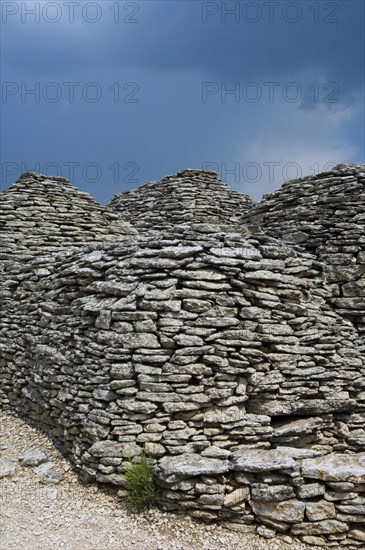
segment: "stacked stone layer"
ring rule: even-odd
[[[15,409],[58,437],[79,469],[90,479],[122,485],[127,460],[145,449],[156,459],[165,507],[185,511],[206,519],[230,520],[252,529],[258,524],[297,535],[337,535],[354,531],[354,521],[339,519],[340,508],[329,516],[336,521],[325,525],[321,519],[304,519],[305,500],[296,489],[316,476],[304,476],[300,459],[335,452],[348,452],[350,459],[363,449],[365,434],[364,355],[353,326],[330,309],[326,302],[328,291],[322,281],[322,267],[311,255],[297,254],[291,247],[260,234],[218,232],[220,228],[201,225],[182,233],[152,234],[118,243],[88,246],[77,252],[40,257],[25,264],[7,264],[2,294],[2,361],[0,370],[2,407]],[[273,466],[270,461],[264,469],[250,465],[256,452],[275,452],[280,466]],[[265,505],[256,494],[268,484],[275,495]],[[349,498],[362,499],[364,484],[356,482]],[[276,507],[281,490],[283,495],[279,513]]]
[[[329,547],[340,545],[353,548],[362,547],[365,540],[364,514],[365,453],[354,455],[343,454],[323,455],[314,450],[284,447],[271,450],[240,449],[231,453],[221,453],[220,459],[212,458],[208,459],[190,454],[160,460],[158,475],[167,509],[182,509],[197,517],[212,520],[218,518],[229,519],[233,528],[242,532],[254,531],[253,521],[261,523],[256,532],[269,537],[273,532],[290,533],[311,546],[315,545]],[[207,450],[203,455],[212,456]]]
[[[254,206],[243,218],[244,223],[258,223],[269,234],[292,244],[297,244],[316,255],[318,259],[327,266],[326,276],[328,281],[332,286],[333,296],[330,302],[336,310],[348,319],[352,320],[363,337],[365,332],[365,165],[338,165],[331,171],[285,183],[279,191],[265,196],[262,201]]]
[[[244,197],[242,209],[228,200],[224,214],[215,218],[208,183],[214,179],[211,173],[187,170],[165,180],[172,189],[169,215],[166,207],[152,202],[147,216],[134,221],[142,235],[86,197],[63,180],[27,174],[0,198],[7,216],[5,227],[6,247],[1,284],[0,369],[0,405],[32,420],[58,440],[79,471],[88,479],[122,486],[129,459],[136,459],[143,448],[154,458],[162,506],[208,520],[229,521],[233,529],[271,536],[275,531],[293,535],[312,545],[359,547],[365,542],[365,344],[360,337],[361,317],[336,306],[336,291],[344,295],[349,282],[359,292],[362,269],[362,238],[360,233],[362,170],[347,165],[331,175],[330,187],[342,179],[343,202],[347,215],[351,193],[356,194],[356,212],[352,218],[358,245],[350,244],[353,261],[350,268],[341,267],[340,273],[351,272],[347,281],[333,280],[339,273],[326,259],[329,243],[324,231],[329,231],[328,196],[320,218],[321,232],[312,219],[305,240],[302,231],[290,229],[290,240],[279,226],[287,211],[279,212],[272,224],[266,217],[281,209],[276,197],[268,211],[264,202],[249,212]],[[71,237],[55,215],[46,217],[44,196],[49,201],[50,189],[56,193],[60,216],[66,203]],[[10,213],[12,203],[21,217],[38,220],[35,226],[23,225],[23,247]],[[344,238],[351,239],[351,229],[337,223],[334,227],[340,246],[335,255],[350,254]],[[199,202],[175,202],[189,187],[198,187]],[[320,198],[325,174],[303,184],[307,194],[316,184]],[[127,221],[139,214],[133,205],[118,212]],[[59,239],[39,242],[47,229]],[[154,230],[162,216],[166,218],[166,225]],[[280,240],[266,234],[278,232]],[[204,199],[207,216],[202,217]],[[82,216],[85,224],[77,230]],[[240,216],[247,224],[239,226]]]
[[[247,196],[235,191],[219,180],[216,172],[188,169],[179,172],[175,175],[167,176],[158,182],[148,183],[134,190],[120,193],[116,195],[108,206],[110,210],[120,215],[123,220],[127,221],[140,230],[154,229],[158,230],[199,223],[232,224],[239,222],[243,212],[249,209],[253,204],[252,200]]]
[[[114,240],[120,236],[136,233],[134,229],[128,224],[122,221],[95,201],[90,195],[81,191],[72,185],[65,179],[57,177],[50,177],[32,173],[25,173],[17,181],[0,194],[0,229],[1,233],[0,248],[0,262],[18,258],[24,261],[39,255],[44,255],[66,249],[78,247],[84,243],[108,240]]]

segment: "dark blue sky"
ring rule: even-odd
[[[255,199],[278,188],[284,180],[321,171],[338,162],[364,162],[364,2],[360,0],[335,1],[210,1],[190,0],[98,1],[8,1],[2,0],[2,159],[2,189],[13,182],[24,171],[31,170],[66,177],[104,203],[116,193],[189,167],[217,169],[224,180]]]

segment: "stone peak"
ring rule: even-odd
[[[20,176],[16,182],[16,183],[24,181],[34,180],[38,182],[45,181],[53,181],[58,182],[69,183],[71,182],[67,179],[59,176],[51,176],[34,172],[29,171],[20,175]]]
[[[169,177],[175,177],[173,176],[179,177],[192,176],[196,175],[197,176],[204,176],[204,175],[212,177],[218,178],[218,173],[215,171],[210,171],[201,169],[197,169],[188,168],[180,170],[176,173],[177,174]]]
[[[338,164],[331,170],[335,172],[335,171],[348,170],[346,169],[354,170],[365,171],[365,164],[347,163],[342,163]]]

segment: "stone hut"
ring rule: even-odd
[[[114,240],[119,235],[130,235],[137,232],[128,224],[124,222],[96,202],[92,197],[73,186],[68,180],[58,177],[51,177],[29,172],[22,175],[17,182],[13,184],[0,194],[0,229],[1,233],[0,248],[0,261],[11,260],[18,258],[22,261],[41,255],[58,252],[62,249],[70,249],[87,243],[108,240]]]
[[[298,245],[315,255],[326,267],[326,278],[332,289],[331,303],[340,314],[354,323],[363,338],[365,331],[365,165],[354,165],[339,164],[330,171],[313,176],[287,182],[277,192],[267,195],[247,213],[243,216],[243,223],[258,223],[270,235],[281,239],[286,243]]]
[[[167,176],[158,182],[148,183],[134,190],[120,193],[115,196],[108,206],[111,211],[119,213],[122,219],[129,222],[139,230],[162,229],[186,226],[193,224],[202,223],[225,225],[238,223],[243,213],[251,208],[253,203],[249,197],[233,190],[218,178],[217,173],[200,170],[185,169],[174,175]]]
[[[346,317],[333,300],[338,285],[329,278],[327,265],[314,245],[307,250],[297,238],[291,243],[265,221],[263,232],[257,224],[260,206],[250,205],[242,196],[244,207],[231,218],[227,213],[215,224],[208,188],[205,218],[187,205],[187,217],[180,204],[181,219],[158,231],[157,220],[167,215],[167,203],[154,202],[137,223],[140,235],[117,235],[110,241],[88,242],[26,260],[5,262],[1,288],[0,377],[0,406],[27,417],[58,440],[81,475],[91,481],[123,486],[126,467],[145,449],[154,459],[162,507],[206,520],[227,522],[237,530],[264,534],[287,533],[311,545],[359,547],[365,542],[365,426],[365,347],[352,317]],[[124,207],[119,211],[123,220],[137,220],[137,204]],[[349,246],[360,265],[361,253],[352,242]],[[356,225],[361,216],[361,202],[358,196],[355,218]],[[343,242],[336,254],[350,253]],[[356,182],[362,179],[362,170],[356,168]],[[171,198],[171,212],[180,212]],[[203,172],[194,171],[199,179],[207,179]],[[240,224],[240,215],[248,221]]]

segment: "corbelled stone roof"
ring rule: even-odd
[[[17,257],[23,260],[36,256],[51,253],[81,245],[90,242],[112,240],[122,235],[132,234],[136,232],[129,224],[122,221],[95,201],[89,194],[80,191],[64,178],[47,176],[29,172],[24,174],[13,184],[0,194],[0,229],[1,233],[0,248],[0,260],[12,260]]]
[[[161,229],[169,227],[184,226],[197,223],[232,224],[238,223],[243,212],[251,208],[253,204],[252,200],[246,195],[236,192],[219,179],[216,172],[200,170],[187,169],[181,171],[174,175],[164,177],[161,181],[148,183],[134,190],[123,192],[116,195],[109,204],[109,209],[121,215],[122,219],[129,222],[140,230]]]
[[[267,195],[249,211],[244,214],[243,221],[247,223],[258,223],[266,233],[287,243],[300,245],[304,249],[315,254],[327,267],[326,277],[328,282],[333,285],[332,305],[344,316],[354,321],[359,331],[365,332],[364,312],[365,308],[365,165],[357,164],[340,164],[327,172],[286,182],[278,191]]]

